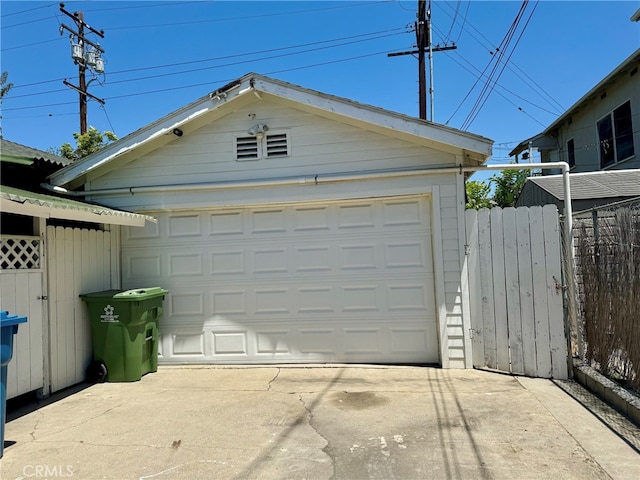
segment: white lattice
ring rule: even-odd
[[[27,269],[39,269],[41,258],[41,242],[39,237],[12,236],[14,237],[2,236],[0,239],[0,269],[4,270]]]

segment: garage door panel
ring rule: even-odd
[[[164,363],[207,362],[253,363],[288,362],[438,362],[438,345],[430,222],[430,197],[420,197],[365,200],[328,203],[159,214],[159,226],[136,234],[126,233],[123,239],[123,276],[125,288],[159,285],[169,290],[161,325],[161,358]]]

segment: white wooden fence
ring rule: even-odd
[[[42,296],[42,282],[44,267],[41,238],[37,236],[14,236],[2,235],[0,242],[0,308],[12,314],[28,317],[28,322],[20,325],[14,339],[13,357],[7,370],[6,387],[7,399],[44,387],[44,360],[43,311],[45,302]]]
[[[561,259],[561,244],[557,208],[552,205],[543,207],[467,210],[465,215],[468,251],[467,260],[468,264],[472,338],[473,363],[475,368],[488,368],[535,377],[567,379],[567,346],[564,323]]]
[[[82,294],[116,288],[119,283],[119,235],[115,232],[59,227],[47,227],[49,315],[50,361],[50,376],[51,393],[81,382],[85,380],[85,370],[92,358],[92,347],[87,307],[78,296]]]

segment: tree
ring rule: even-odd
[[[7,82],[8,76],[8,72],[4,71],[0,76],[0,99],[1,99],[10,91],[13,86],[13,84],[9,82]]]
[[[2,99],[11,89],[13,87],[13,83],[7,82],[8,76],[8,72],[4,71],[0,76],[0,106],[1,108]],[[0,138],[2,135],[2,129],[0,126]],[[0,114],[0,120],[3,118]]]
[[[528,170],[503,170],[498,173],[493,175],[487,182],[473,181],[467,181],[465,185],[467,199],[466,208],[470,209],[491,208],[497,206],[502,208],[515,206],[517,200],[523,188],[528,176]],[[491,196],[491,186],[494,185],[493,194]]]
[[[493,175],[489,181],[495,185],[493,200],[496,206],[503,207],[511,207],[515,206],[517,200],[523,188],[528,176],[528,170],[503,170],[498,174]]]
[[[490,189],[490,185],[484,182],[471,180],[466,182],[465,186],[467,198],[466,208],[470,209],[491,208]]]
[[[75,132],[73,135],[77,145],[75,149],[68,143],[63,143],[59,149],[53,149],[53,153],[72,160],[77,160],[96,152],[112,142],[117,140],[117,136],[112,131],[105,131],[101,133],[94,127],[90,126],[88,130],[83,134]]]

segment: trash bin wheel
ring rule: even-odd
[[[88,367],[86,372],[87,380],[91,383],[102,383],[106,381],[107,375],[107,368],[105,364],[101,361],[95,359]]]

